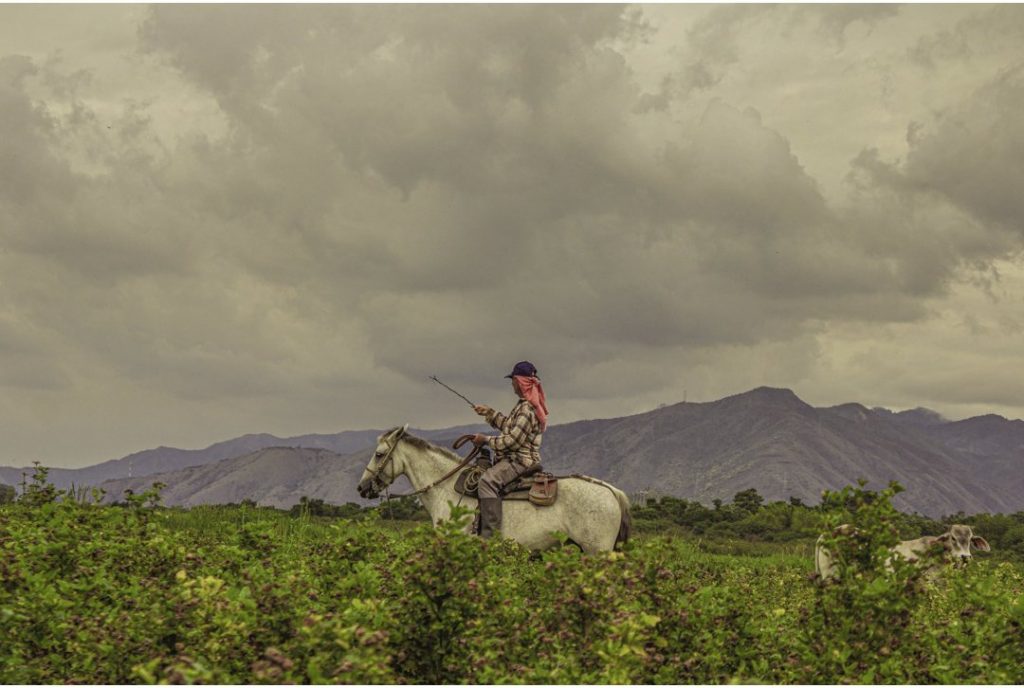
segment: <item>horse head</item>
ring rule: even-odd
[[[404,471],[396,466],[394,454],[398,444],[408,429],[408,423],[381,435],[378,439],[374,454],[366,468],[357,487],[358,493],[365,499],[375,498]]]

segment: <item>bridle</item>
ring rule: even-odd
[[[391,445],[384,454],[375,454],[375,458],[381,459],[376,470],[371,472],[370,485],[378,494],[384,493],[387,500],[416,496],[424,493],[447,480],[475,460],[480,451],[480,447],[475,446],[465,459],[443,476],[426,486],[407,494],[390,494],[389,487],[398,476],[392,467],[390,479],[386,484],[380,477],[386,467],[393,464],[393,453],[408,428],[408,423],[396,435]],[[453,448],[458,449],[467,441],[473,438],[473,435],[463,435],[454,442]]]
[[[383,456],[379,453],[375,453],[375,458],[380,459],[376,470],[371,473],[370,480],[370,485],[378,494],[386,490],[389,485],[398,477],[392,468],[390,479],[386,484],[380,477],[381,474],[388,465],[392,465],[393,454],[400,440],[407,430],[408,423],[395,435],[393,442]]]

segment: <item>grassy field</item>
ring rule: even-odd
[[[877,565],[891,512],[883,500],[860,505],[846,515],[874,538],[860,544],[866,556],[850,563],[844,583],[823,586],[813,581],[809,542],[776,544],[717,541],[681,534],[641,533],[621,552],[586,557],[571,546],[534,557],[508,541],[480,542],[449,527],[372,518],[349,520],[311,517],[249,507],[149,508],[141,495],[123,507],[81,504],[38,491],[32,498],[0,508],[0,680],[4,683],[266,682],[393,683],[846,683],[1021,683],[1024,679],[1024,645],[1022,641],[1024,571],[1019,564],[981,558],[965,570],[950,570],[932,584],[908,566],[886,575]]]

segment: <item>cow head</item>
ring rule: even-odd
[[[944,548],[947,555],[952,561],[955,566],[964,566],[972,559],[971,547],[980,551],[990,552],[990,546],[984,538],[974,535],[971,526],[957,524],[950,527],[949,531],[939,536],[937,540]]]

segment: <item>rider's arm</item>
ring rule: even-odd
[[[503,430],[505,424],[508,418],[501,413],[491,408],[490,411],[486,414],[485,419],[492,427],[499,430]]]
[[[508,418],[501,429],[502,433],[498,436],[487,438],[487,444],[494,450],[500,452],[518,448],[530,441],[535,433],[535,427],[536,423],[532,408],[524,404],[518,411]]]

